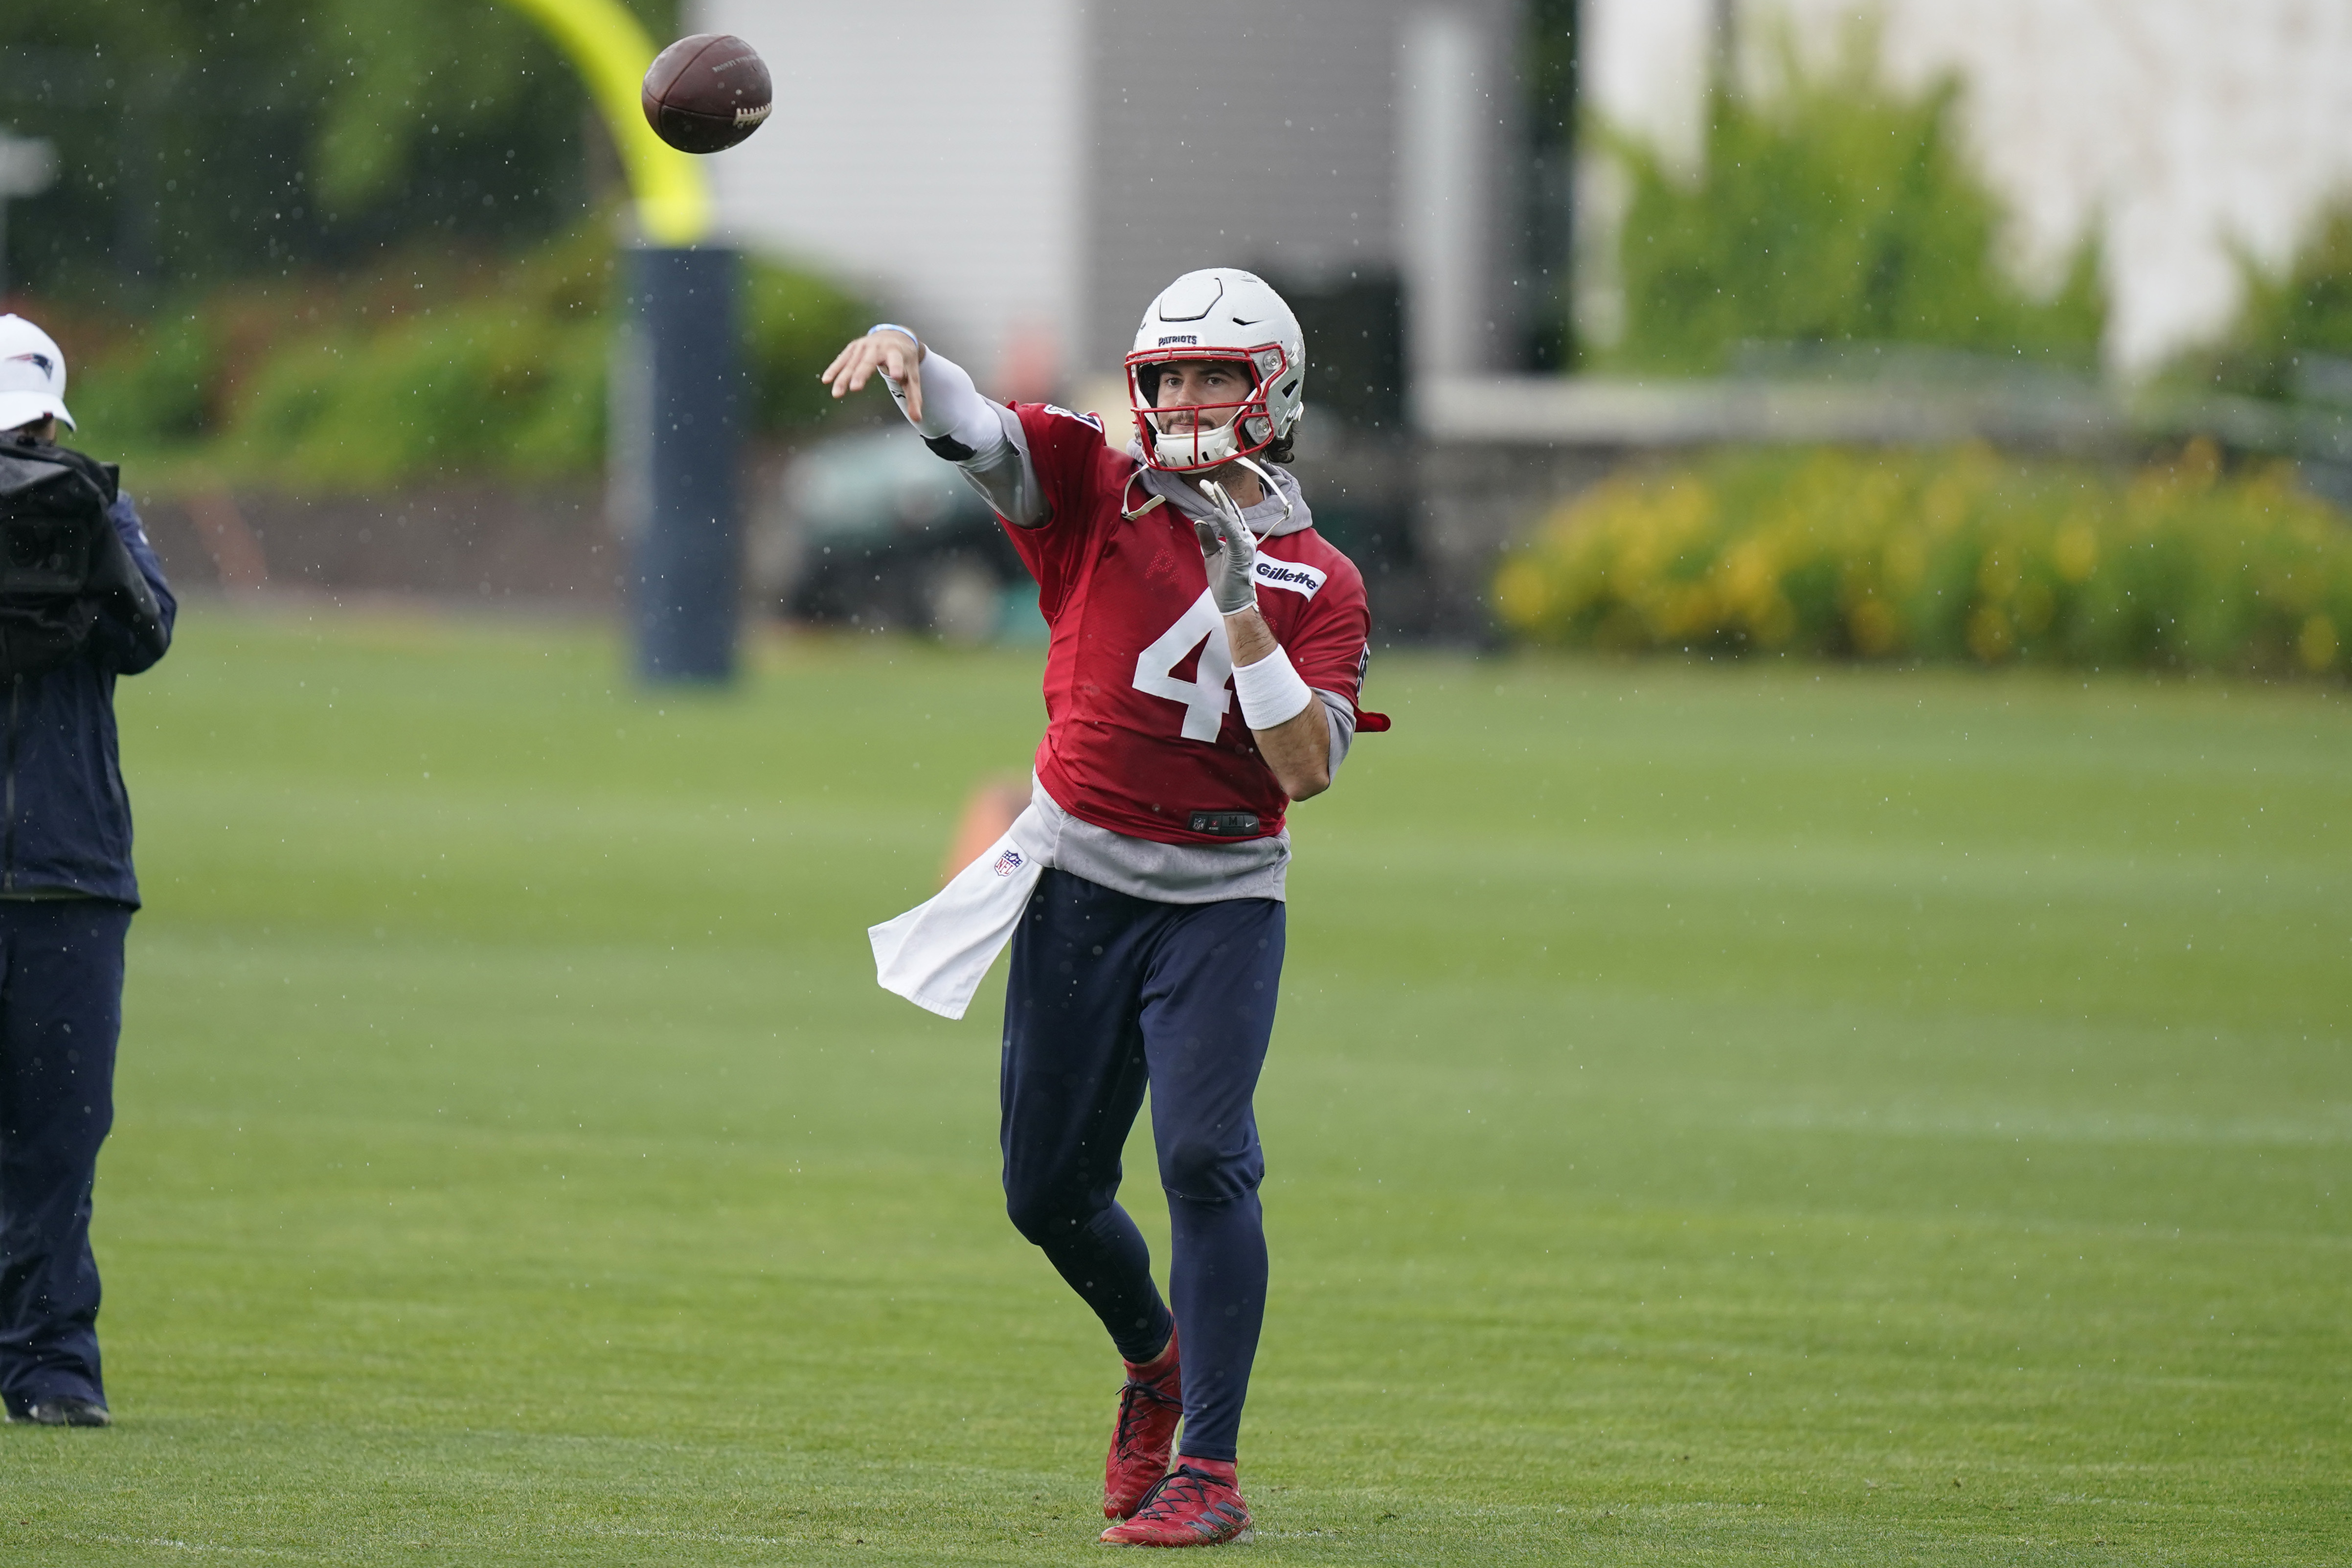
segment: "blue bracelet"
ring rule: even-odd
[[[884,321],[876,323],[867,329],[868,335],[885,330],[895,331],[908,337],[919,349],[922,347],[921,340],[913,331],[900,324]]]

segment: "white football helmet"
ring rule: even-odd
[[[1306,364],[1303,335],[1294,312],[1273,289],[1250,272],[1220,267],[1186,273],[1163,289],[1146,310],[1125,363],[1138,433],[1149,467],[1176,473],[1204,470],[1255,454],[1293,431],[1300,416]],[[1162,405],[1157,400],[1161,368],[1174,362],[1229,360],[1247,366],[1243,378],[1252,389],[1236,402],[1208,405]]]

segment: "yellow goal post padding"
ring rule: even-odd
[[[640,229],[648,240],[666,246],[688,246],[707,238],[712,226],[712,205],[707,184],[694,158],[662,142],[645,121],[641,106],[642,78],[657,51],[639,22],[617,0],[506,0],[545,29],[579,71],[612,132],[630,184]]]

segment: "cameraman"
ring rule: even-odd
[[[63,399],[67,367],[57,343],[29,321],[0,314],[0,1396],[9,1418],[52,1426],[109,1426],[95,1326],[101,1290],[89,1237],[96,1156],[110,1128],[127,931],[139,898],[131,863],[131,820],[119,767],[112,697],[115,677],[150,668],[168,648],[176,605],[131,501],[116,490],[114,469],[54,446],[58,423],[74,427]]]

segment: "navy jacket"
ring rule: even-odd
[[[5,710],[5,739],[0,739],[0,893],[68,889],[135,907],[140,901],[131,858],[132,826],[128,798],[120,771],[112,693],[117,675],[141,673],[163,657],[160,648],[141,648],[110,613],[101,615],[79,656],[56,668],[0,682]],[[118,494],[110,519],[155,595],[167,646],[177,606],[130,497]]]

